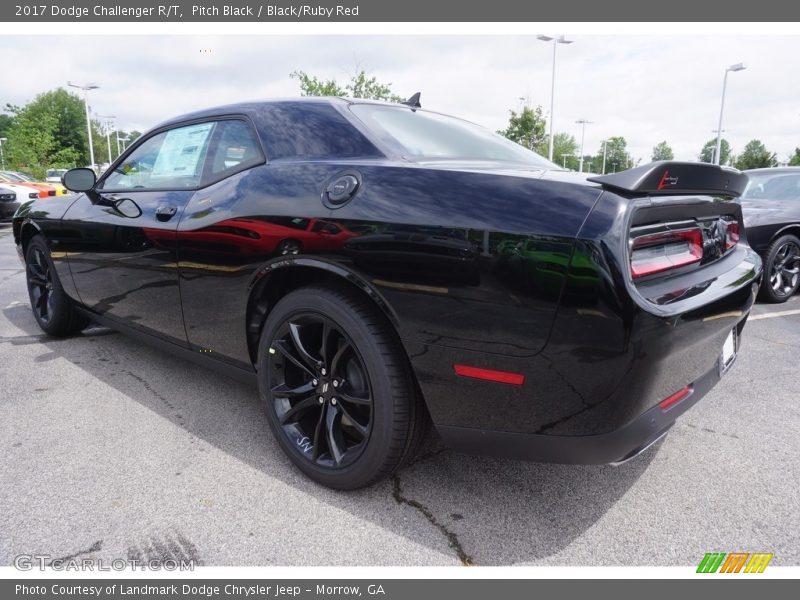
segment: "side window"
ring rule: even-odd
[[[160,133],[149,138],[128,155],[102,183],[102,189],[109,190],[153,189],[177,189],[198,187],[200,183],[209,142],[218,123],[211,122],[183,126]]]
[[[208,168],[204,178],[204,182],[215,181],[260,163],[264,160],[259,144],[249,124],[242,120],[229,120],[217,122],[218,130],[211,150]]]

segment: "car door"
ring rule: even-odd
[[[157,131],[141,141],[119,161],[98,182],[94,189],[77,200],[64,215],[63,225],[71,237],[65,248],[76,289],[82,303],[95,312],[134,328],[157,334],[171,341],[187,346],[179,289],[176,240],[176,230],[183,210],[201,184],[205,159],[217,122],[209,121],[180,125]]]

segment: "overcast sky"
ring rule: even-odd
[[[509,108],[519,109],[521,96],[549,111],[552,46],[535,39],[535,31],[529,36],[428,35],[424,36],[143,36],[1,36],[0,45],[3,69],[0,103],[24,104],[38,93],[73,81],[97,83],[101,88],[90,93],[90,105],[96,113],[117,115],[120,128],[144,130],[167,118],[202,107],[245,100],[299,95],[299,87],[288,75],[295,69],[344,81],[359,68],[366,69],[404,96],[421,90],[423,107],[463,117],[495,130],[506,125]],[[585,153],[596,152],[605,136],[624,135],[634,157],[649,161],[653,145],[664,139],[674,148],[676,159],[693,160],[717,127],[723,74],[728,64],[745,62],[748,70],[729,75],[723,128],[736,153],[752,138],[760,138],[783,162],[800,142],[800,36],[584,35],[567,36],[575,43],[558,47],[554,130],[572,133],[580,143],[580,127],[574,121],[584,118],[594,122],[586,127]]]

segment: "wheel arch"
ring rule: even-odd
[[[44,236],[44,233],[38,224],[31,220],[27,220],[22,223],[19,232],[19,238],[17,241],[21,248],[24,256],[31,238],[35,235],[40,234]]]
[[[770,237],[768,245],[771,244],[780,237],[784,235],[790,234],[800,239],[800,223],[792,223],[794,224],[787,225],[782,228],[778,230]]]
[[[344,286],[365,298],[383,314],[399,339],[399,321],[395,312],[380,292],[368,281],[356,273],[338,264],[316,258],[295,257],[276,260],[259,270],[253,278],[248,288],[248,297],[246,315],[246,329],[248,350],[252,363],[256,364],[258,343],[262,328],[270,312],[277,302],[293,290],[313,284],[331,284]]]

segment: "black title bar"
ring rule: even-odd
[[[84,0],[62,0],[46,2],[18,2],[0,3],[0,20],[10,22],[337,22],[633,22],[787,22],[800,21],[800,3],[783,0],[763,0],[751,3],[726,3],[691,0],[671,0],[667,3],[647,2],[640,0],[572,0],[568,2],[526,2],[518,0],[404,0],[400,1],[358,0],[321,0],[305,3],[288,0],[268,2],[257,0],[231,1],[127,0],[96,2]]]

